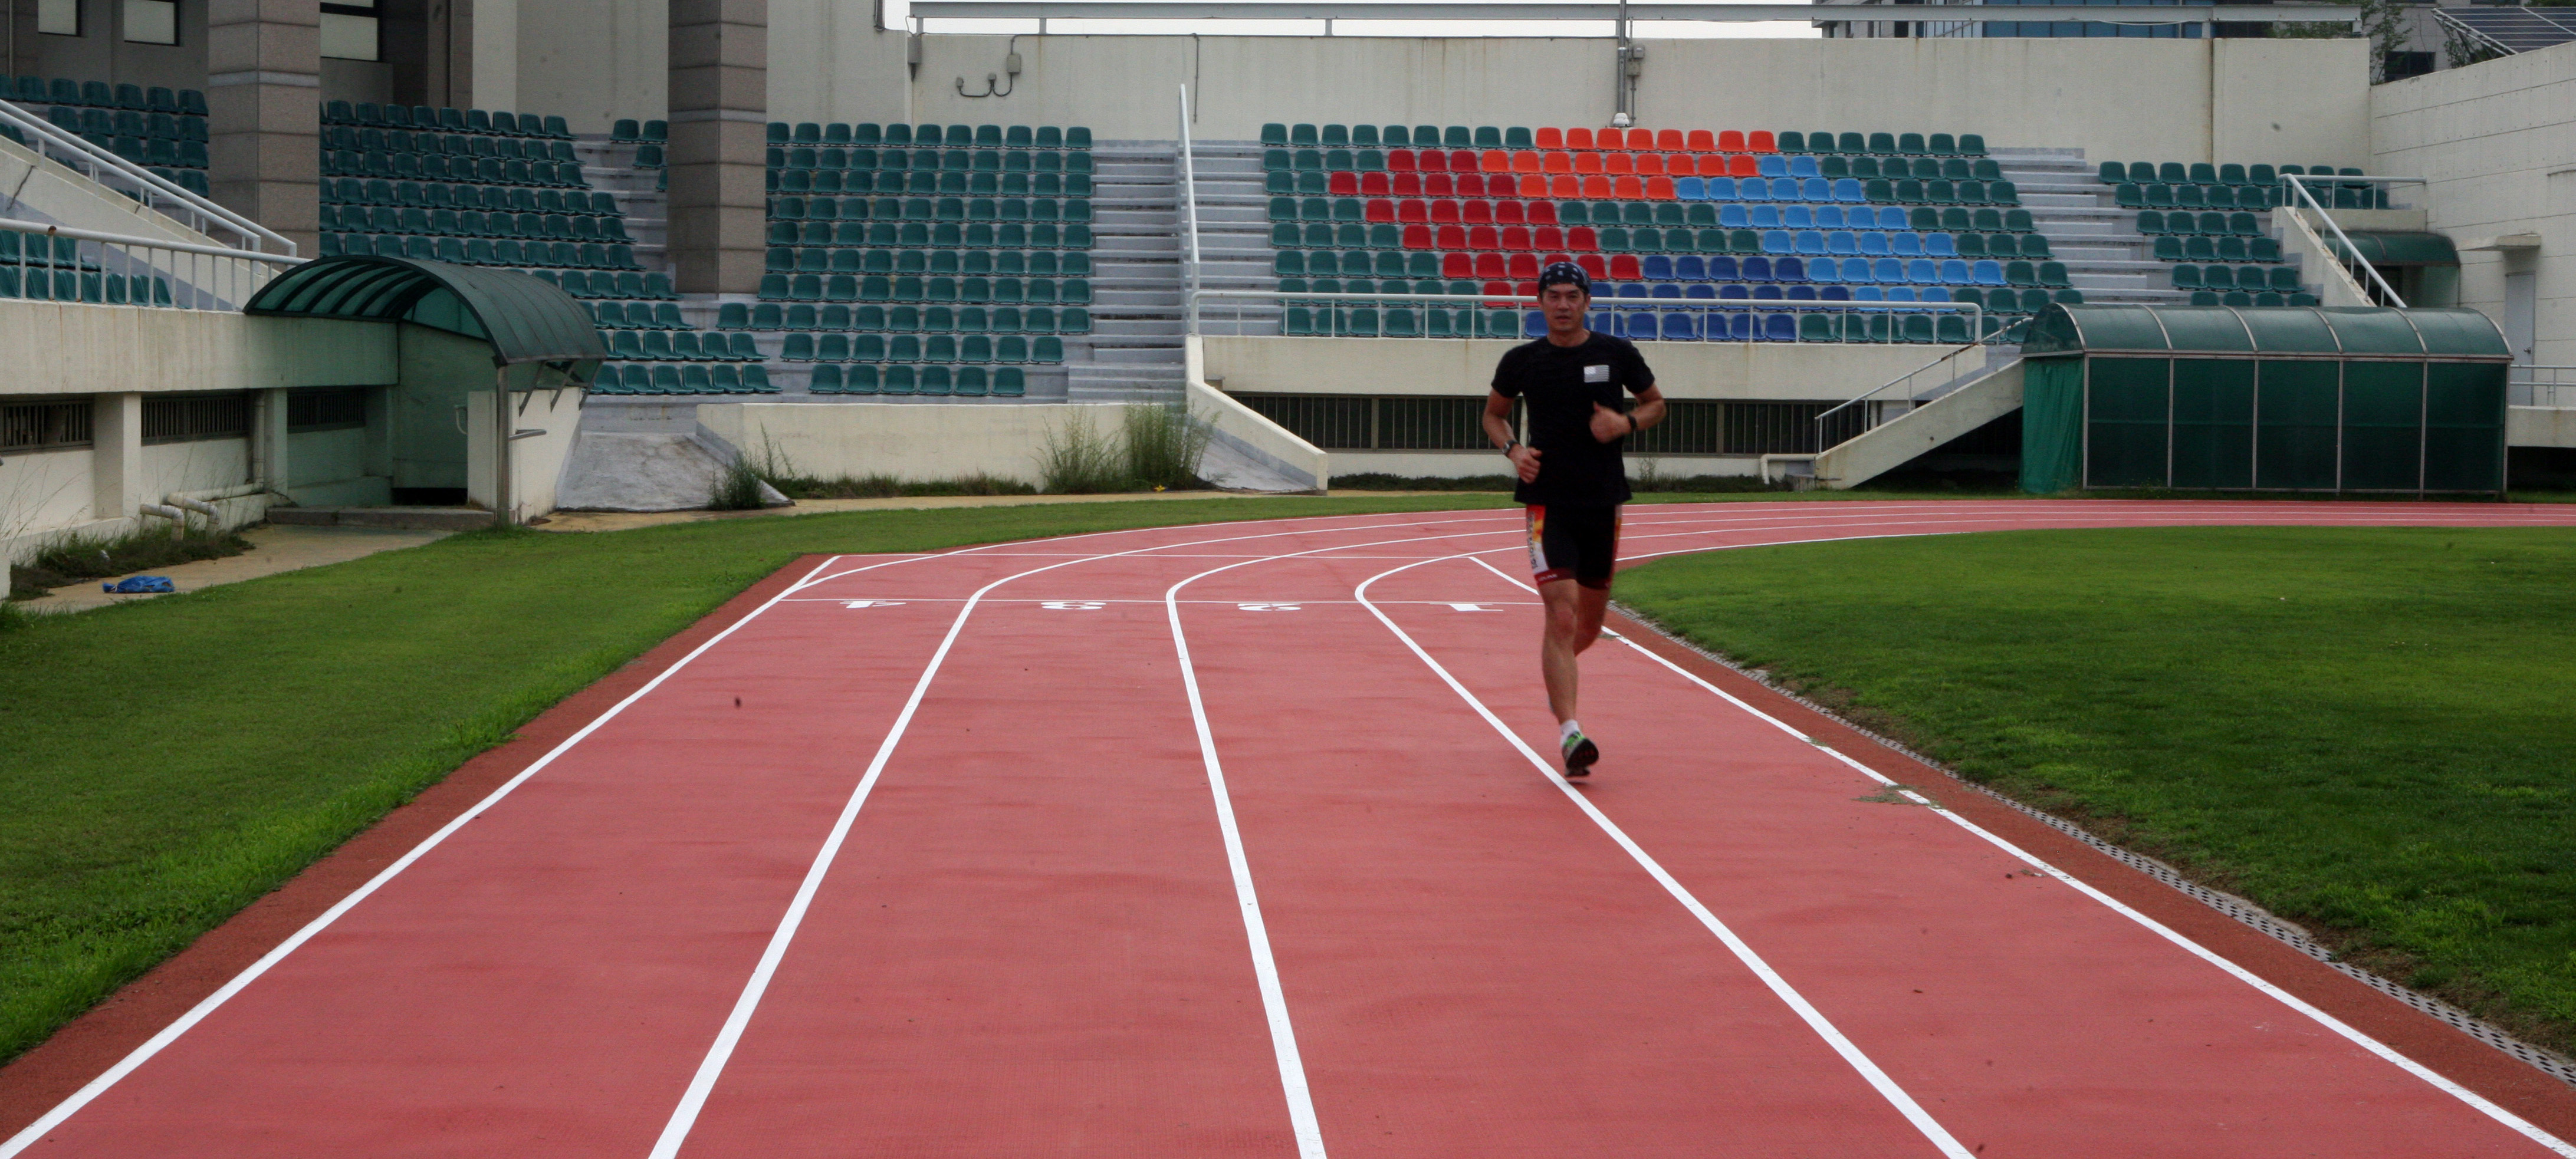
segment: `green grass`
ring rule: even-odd
[[[1711,649],[1760,667],[1989,786],[2066,816],[2313,928],[2357,963],[2460,1004],[2560,1050],[2576,1044],[2576,712],[2576,535],[2544,529],[2268,529],[2049,530],[1775,547],[1670,559],[1622,575],[1621,598]]]

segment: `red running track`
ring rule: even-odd
[[[2551,1133],[1951,810],[1889,802],[1886,779],[1643,647],[1610,640],[1586,657],[1585,718],[1612,758],[1580,788],[1555,776],[1516,511],[1253,522],[1098,534],[921,556],[839,557],[798,564],[801,579],[586,727],[0,1149],[7,1156],[550,1155],[1790,1156],[2576,1156]],[[1655,505],[1631,512],[1628,556],[1825,539],[2034,528],[2205,524],[2570,526],[2576,510],[2496,505],[2032,502]]]

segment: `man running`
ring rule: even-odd
[[[1624,438],[1660,422],[1668,408],[1637,348],[1625,340],[1586,329],[1590,279],[1579,266],[1559,261],[1542,269],[1537,286],[1549,333],[1507,352],[1497,365],[1483,421],[1486,434],[1510,458],[1518,476],[1515,500],[1525,505],[1529,551],[1546,616],[1541,658],[1551,708],[1559,722],[1566,776],[1585,777],[1600,752],[1577,724],[1577,658],[1600,634],[1615,562],[1621,505],[1631,497],[1621,453]],[[1509,417],[1515,399],[1526,402],[1530,443],[1518,442]],[[1638,399],[1633,412],[1621,413],[1623,389]]]

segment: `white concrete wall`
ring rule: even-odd
[[[217,489],[249,482],[250,446],[245,439],[205,439],[142,446],[141,467],[142,496],[147,502],[160,503],[168,493]]]
[[[0,391],[13,395],[91,394],[106,391],[175,392],[289,387],[388,384],[396,381],[393,324],[322,319],[250,317],[235,313],[57,303],[0,298],[0,349],[14,353]]]
[[[0,557],[19,559],[25,553],[16,546],[19,539],[90,522],[97,492],[94,473],[96,457],[90,448],[12,453],[0,460]]]
[[[507,104],[485,93],[478,59],[476,103],[481,107],[563,115],[574,133],[607,133],[617,117],[662,118],[667,107],[668,55],[668,4],[666,0],[516,0],[508,5],[518,10],[513,91]],[[483,22],[478,9],[478,47]]]
[[[925,482],[979,473],[1038,485],[1040,448],[1075,424],[1088,423],[1098,434],[1115,435],[1127,407],[1113,404],[982,404],[751,403],[700,405],[697,418],[711,433],[756,459],[773,452],[796,473],[824,478],[886,475]]]
[[[510,394],[514,430],[543,432],[514,440],[510,443],[511,517],[515,523],[553,512],[580,417],[582,390]],[[466,394],[468,446],[465,486],[469,505],[489,510],[494,507],[492,453],[494,438],[491,409],[493,394],[489,389]]]
[[[2347,40],[1960,39],[1652,40],[1637,104],[1646,126],[1980,132],[1993,147],[2081,147],[2093,158],[2363,163],[2369,155],[2365,45]],[[1194,133],[1204,139],[1251,139],[1266,121],[1599,126],[1611,113],[1609,42],[1600,39],[1106,36],[1021,36],[1016,43],[1027,67],[1008,98],[962,98],[955,81],[978,93],[1010,47],[1001,35],[926,36],[919,76],[904,82],[902,34],[870,31],[866,7],[820,0],[777,0],[771,6],[771,119],[1087,124],[1100,139],[1173,139],[1178,85],[1191,84],[1199,105]]]
[[[2538,250],[2463,249],[2458,303],[2480,309],[2504,325],[2505,275],[2528,271],[2535,276],[2535,362],[2546,365],[2576,365],[2576,44],[2569,44],[2380,86],[2369,93],[2375,174],[2429,177],[2431,185],[2401,192],[2429,211],[2431,227],[2466,247],[2503,235],[2540,234]]]
[[[519,106],[519,43],[522,14],[519,0],[469,0],[472,13],[472,105],[483,108],[516,110]],[[541,7],[548,0],[537,0]]]
[[[1517,343],[1505,340],[1363,339],[1205,337],[1207,375],[1228,393],[1484,395],[1499,357]],[[1637,344],[1665,394],[1672,398],[1747,400],[1845,400],[1866,392],[1937,359],[1948,347],[1900,345],[1646,342]],[[1337,460],[1350,452],[1336,452],[1336,470],[1362,470]]]

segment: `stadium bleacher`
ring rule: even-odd
[[[779,337],[782,361],[811,365],[809,391],[824,394],[900,394],[1017,397],[1026,393],[1026,367],[1062,364],[1065,337],[1091,333],[1092,163],[1090,131],[1084,127],[775,122],[768,125],[769,250],[756,304],[728,303],[719,308],[718,329]],[[639,168],[661,164],[655,124],[619,125],[611,136],[633,139]]]
[[[2100,183],[2114,187],[2116,203],[2123,208],[2169,210],[2238,209],[2259,211],[2286,204],[2289,194],[2283,176],[2362,176],[2361,169],[2327,165],[2151,162],[2103,161],[2096,174]],[[2354,209],[2387,208],[2386,192],[2365,181],[2309,187],[2328,208]]]
[[[0,74],[0,95],[65,131],[201,196],[209,195],[207,105],[202,91],[25,75]]]
[[[1516,336],[1533,332],[1535,313],[1296,302],[1295,293],[1534,293],[1537,270],[1549,261],[1574,260],[1596,279],[1595,298],[1617,300],[1595,327],[1610,333],[1661,340],[1946,341],[1969,324],[1961,315],[1889,322],[1883,303],[1974,302],[1986,311],[1985,333],[2000,334],[2053,301],[2081,302],[2044,236],[1977,134],[1299,124],[1265,125],[1262,163],[1285,334]]]

